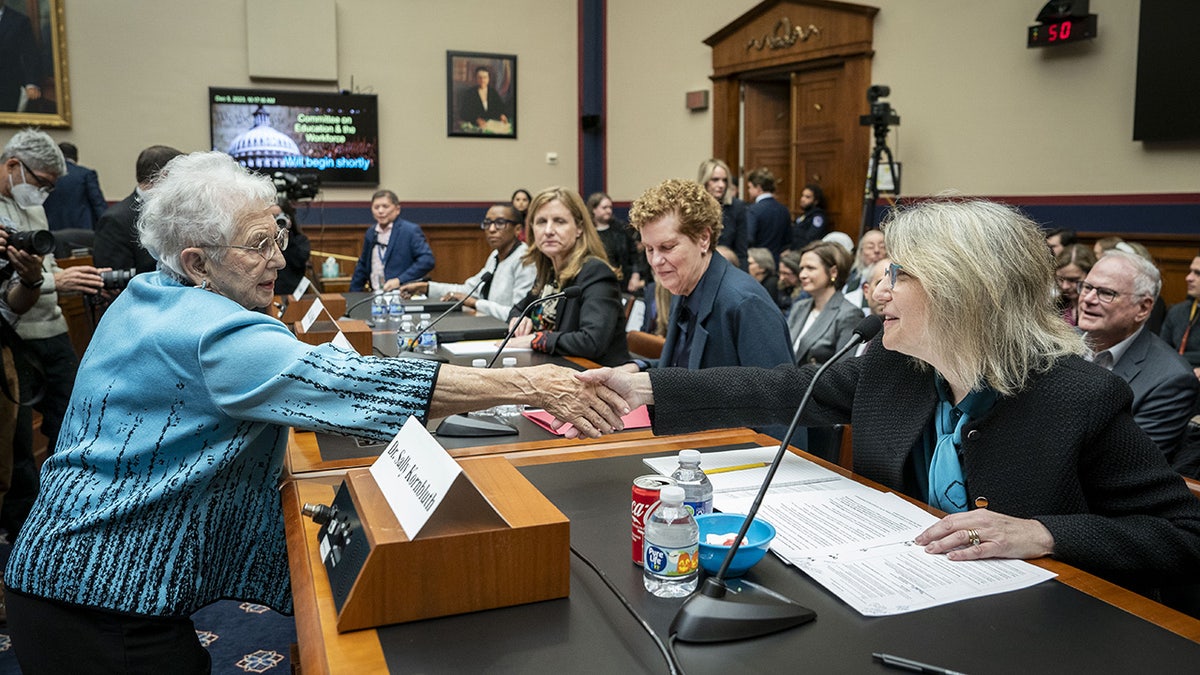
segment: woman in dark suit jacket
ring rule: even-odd
[[[821,241],[810,244],[802,250],[799,277],[801,287],[810,296],[795,302],[788,319],[789,331],[796,364],[814,363],[822,364],[850,339],[855,328],[863,317],[862,311],[847,300],[840,290],[848,275],[851,264],[849,254],[839,245]]]
[[[630,211],[631,225],[638,230],[656,280],[674,295],[663,352],[658,365],[695,369],[719,366],[748,365],[767,367],[786,364],[791,361],[786,325],[780,312],[761,284],[713,252],[714,242],[718,240],[723,228],[720,207],[716,200],[697,183],[672,179],[652,188],[635,201]]]
[[[988,202],[932,201],[898,212],[884,230],[893,265],[873,293],[882,306],[883,332],[860,357],[835,363],[816,385],[804,424],[854,423],[854,471],[950,513],[914,539],[929,554],[944,554],[951,560],[1054,557],[1143,591],[1178,582],[1193,583],[1200,573],[1200,503],[1130,415],[1131,390],[1117,376],[1082,359],[1083,339],[1060,318],[1051,300],[1052,264],[1038,226],[1013,208]],[[655,434],[789,420],[817,367],[809,365],[798,369],[657,369],[633,375],[617,369],[588,372],[581,379],[609,386],[631,405],[653,404]]]
[[[541,191],[530,204],[528,222],[532,237],[525,261],[536,266],[537,276],[530,293],[514,306],[509,318],[510,324],[520,321],[510,345],[554,354],[583,357],[604,365],[616,366],[629,360],[619,285],[613,269],[606,261],[606,253],[581,196],[570,188],[552,187]],[[531,317],[521,318],[526,308],[539,298],[555,294],[571,286],[579,287],[582,293],[576,298],[563,298],[546,302],[534,309]]]

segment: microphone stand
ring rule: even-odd
[[[485,419],[473,418],[460,414],[456,414],[445,418],[439,425],[435,433],[440,436],[455,437],[475,437],[511,435],[520,433],[514,426],[506,421],[499,420],[489,421]],[[575,298],[581,294],[581,287],[571,286],[558,293],[535,300],[528,304],[518,320],[514,322],[487,367],[492,368],[523,319],[527,317],[534,307],[549,301],[561,298]]]
[[[742,588],[731,597],[726,597],[728,587],[725,581],[725,575],[749,528],[782,461],[819,377],[834,363],[861,343],[874,337],[883,326],[879,316],[871,315],[860,321],[851,340],[834,354],[832,358],[820,366],[810,381],[754,501],[717,574],[706,579],[700,589],[685,601],[671,623],[668,634],[684,642],[721,642],[765,635],[815,620],[815,612],[763,587],[741,581]]]
[[[466,300],[473,295],[481,286],[490,281],[493,277],[493,273],[489,271],[484,273],[480,279],[471,290],[455,303],[432,321],[423,329],[416,334],[410,343],[405,345],[404,349],[400,350],[399,354],[412,351],[413,347],[425,333],[431,329],[446,316],[462,307]]]

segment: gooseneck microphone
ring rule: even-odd
[[[871,340],[882,328],[882,320],[877,315],[868,315],[856,326],[852,338],[815,372],[807,387],[755,499],[717,574],[706,579],[702,587],[685,602],[671,623],[670,634],[685,642],[720,642],[769,634],[811,621],[816,617],[814,612],[762,587],[748,586],[742,589],[737,600],[726,598],[726,573],[750,526],[781,463],[818,380],[829,367],[863,342]]]
[[[488,364],[488,368],[492,368],[496,361],[522,321],[528,317],[533,308],[549,301],[561,298],[578,298],[582,292],[581,286],[569,286],[562,291],[554,294],[537,299],[529,303],[518,319],[512,326]]]
[[[470,297],[483,285],[492,280],[494,274],[490,271],[486,271],[472,289],[460,299],[428,324],[425,328],[419,331],[410,342],[405,345],[404,349],[400,350],[401,354],[408,351],[412,351],[414,347],[419,341],[422,335],[429,331],[439,322],[449,314],[459,309],[465,302]]]

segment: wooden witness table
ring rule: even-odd
[[[1029,659],[1027,651],[1070,649],[1077,655],[1108,650],[1147,658],[1146,670],[1157,670],[1155,659],[1200,658],[1200,646],[1182,641],[1159,628],[1200,643],[1200,622],[1063,563],[1047,559],[1031,562],[1059,574],[1056,580],[1027,589],[892,617],[863,618],[800,573],[771,559],[751,572],[766,576],[764,583],[819,611],[816,623],[769,637],[718,646],[681,646],[683,666],[690,672],[723,672],[750,668],[762,640],[796,664],[807,663],[820,672],[857,672],[881,666],[870,664],[870,651],[886,651],[952,668],[955,660],[944,663],[921,657],[919,643],[944,645],[951,652],[962,649],[952,632],[971,631],[985,651]],[[489,637],[488,625],[512,639],[565,623],[571,623],[497,662],[478,666],[511,671],[513,659],[530,669],[544,665],[535,649],[575,649],[581,633],[578,624],[580,607],[591,608],[593,590],[573,576],[571,598],[528,605],[516,617],[550,615],[529,625],[509,626],[512,608],[339,634],[334,626],[336,614],[326,573],[316,542],[317,525],[299,514],[304,502],[330,503],[338,480],[334,475],[288,481],[282,491],[302,673],[388,672],[387,652],[395,657],[398,639],[415,660],[407,669],[437,670],[428,659],[449,659],[439,669],[452,670],[464,658],[459,652]],[[633,456],[730,445],[772,445],[772,439],[744,429],[688,436],[605,440],[595,443],[525,449],[499,446],[491,451],[534,474],[531,479],[556,503],[573,492],[590,503],[586,485],[604,478],[591,475],[600,464],[589,463],[582,488],[546,483],[547,471],[569,471],[577,460],[601,459],[601,464],[619,462],[620,475],[646,468]],[[630,596],[663,638],[676,603]],[[635,574],[626,545],[622,551],[612,551],[610,565],[600,564],[620,587],[621,577]],[[596,527],[588,518],[572,523],[572,542],[580,547]],[[666,665],[639,645],[641,670],[665,673]],[[885,488],[807,454],[806,458],[877,489]],[[619,632],[632,645],[650,639],[629,625]],[[1014,634],[1007,635],[994,626],[970,624],[981,616],[998,620]],[[617,607],[603,610],[606,622],[628,621]],[[913,647],[886,649],[906,631],[917,630],[899,643]],[[608,506],[619,508],[624,496],[607,494]],[[990,661],[992,672],[1010,671],[1003,661]],[[1042,670],[1062,668],[1066,663],[1051,660],[1042,664]],[[1039,626],[1064,634],[1028,635]],[[430,638],[438,638],[439,650],[428,655]],[[989,667],[959,667],[968,672],[987,672]],[[608,670],[603,662],[590,666],[597,672]],[[1093,598],[1124,611],[1111,612]],[[1023,611],[1036,625],[1025,628]],[[1136,634],[1125,648],[1126,630]],[[1145,640],[1166,646],[1146,647]],[[940,635],[941,621],[950,635]],[[414,574],[414,593],[420,587]]]

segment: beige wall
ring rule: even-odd
[[[1042,3],[983,0],[874,0],[882,8],[876,20],[874,81],[892,86],[891,101],[904,120],[889,142],[903,163],[906,194],[928,194],[952,187],[971,194],[1011,195],[1196,192],[1198,149],[1148,150],[1131,140],[1138,4],[1124,0],[1092,0],[1091,11],[1100,15],[1100,37],[1090,43],[1051,50],[1026,50],[1023,34]],[[381,95],[382,182],[406,199],[424,201],[483,201],[507,197],[513,188],[578,183],[577,3],[566,0],[337,0],[340,85]],[[168,143],[189,151],[208,147],[207,86],[250,86],[246,63],[245,0],[67,1],[66,11],[74,128],[50,133],[80,145],[82,162],[98,169],[108,199],[119,199],[132,188],[135,153],[148,144]],[[684,92],[709,87],[710,54],[702,40],[758,3],[752,1],[608,0],[608,188],[618,201],[631,200],[662,177],[690,176],[711,150],[711,112],[689,113],[684,106]],[[447,138],[445,134],[445,50],[510,52],[519,56],[519,140]],[[328,189],[326,200],[366,200],[368,190]],[[546,152],[558,152],[558,166],[545,164]],[[292,88],[307,86],[274,81],[269,86]],[[283,25],[254,27],[264,31],[287,30]]]

